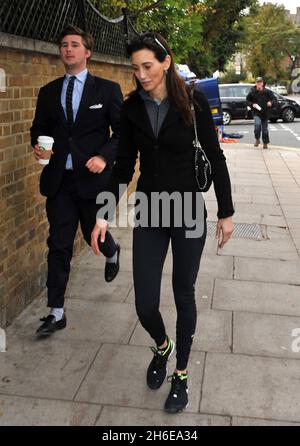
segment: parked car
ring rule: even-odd
[[[219,86],[222,108],[224,125],[229,125],[232,120],[239,119],[253,119],[252,112],[247,112],[247,103],[246,98],[248,94],[253,86],[253,84],[220,84]],[[293,100],[285,97],[275,92],[273,92],[277,100],[276,106],[271,108],[270,113],[270,121],[276,123],[278,119],[282,119],[285,122],[293,122],[296,118],[300,118],[300,104]]]
[[[288,95],[288,92],[286,87],[282,85],[280,85],[274,86],[276,85],[270,87],[270,88],[272,91],[284,96]]]

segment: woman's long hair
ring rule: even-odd
[[[130,57],[135,52],[144,49],[150,50],[154,53],[157,60],[162,63],[168,54],[171,58],[171,63],[166,76],[166,82],[168,97],[171,105],[178,110],[181,111],[184,121],[188,124],[192,123],[192,116],[189,93],[190,93],[190,87],[186,86],[185,82],[177,72],[174,61],[174,57],[171,49],[165,39],[160,34],[151,32],[147,32],[133,39],[127,46],[127,52]],[[138,80],[134,75],[136,86],[136,90],[130,94],[130,95],[143,88]]]

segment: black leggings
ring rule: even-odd
[[[141,324],[159,346],[163,344],[166,338],[165,327],[159,309],[162,271],[170,240],[172,245],[173,263],[172,283],[177,313],[176,340],[177,348],[177,370],[186,370],[196,327],[197,315],[194,288],[200,264],[201,257],[205,243],[207,227],[205,219],[204,232],[200,238],[185,238],[185,227],[175,228],[146,228],[138,227],[133,230],[133,268],[136,309]]]

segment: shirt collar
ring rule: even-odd
[[[150,95],[149,92],[145,91],[143,88],[139,90],[139,93],[143,100],[145,101],[149,101],[158,105],[159,105],[165,102],[168,103],[168,98],[166,98],[162,101],[158,101],[153,99]]]
[[[86,69],[75,75],[76,79],[77,80],[82,83],[84,83],[87,77],[88,71],[88,69]],[[66,73],[65,75],[65,79],[68,80],[70,80],[68,79],[74,75],[67,73]]]

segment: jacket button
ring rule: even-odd
[[[68,140],[70,142],[72,142],[72,137],[69,137]]]
[[[154,145],[154,149],[157,150],[159,149],[159,146],[158,145]]]

